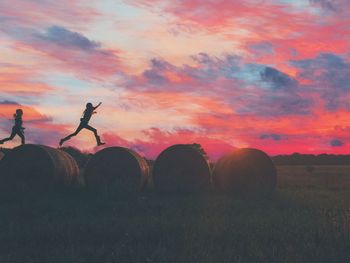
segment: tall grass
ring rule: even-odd
[[[350,167],[335,167],[331,170],[317,167],[311,175],[305,168],[279,167],[279,185],[277,193],[269,198],[257,199],[237,199],[213,193],[199,196],[167,196],[147,192],[140,195],[120,192],[97,193],[84,189],[77,189],[73,191],[29,194],[13,197],[2,195],[0,202],[0,262],[62,262],[66,263],[93,262],[294,262],[348,262],[350,255],[350,197],[348,183],[350,176],[344,176],[350,172]],[[324,180],[326,176],[330,182],[337,182],[331,185]]]

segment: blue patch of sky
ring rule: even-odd
[[[235,78],[239,79],[243,81],[249,85],[256,85],[262,88],[266,89],[270,89],[271,87],[270,83],[265,83],[261,81],[261,74],[265,69],[267,65],[256,64],[250,63],[251,64],[247,64],[242,67],[241,67],[239,71],[237,71],[233,74]]]
[[[327,14],[328,13],[329,14],[326,9],[322,7],[322,4],[317,3],[317,0],[275,0],[276,3],[282,4],[286,6],[286,10],[288,11],[301,12],[306,11],[311,14],[318,16],[323,16]],[[316,23],[323,23],[323,22],[322,18],[318,21],[313,21]]]
[[[53,90],[45,95],[43,97],[40,101],[39,105],[44,107],[46,106],[51,107],[55,106],[60,107],[69,107],[69,104],[81,103],[82,105],[93,98],[91,98],[91,94],[95,93],[97,88],[100,87],[95,83],[78,79],[73,76],[69,75],[55,74],[50,75],[45,77],[45,82],[49,85],[57,88],[57,90]]]

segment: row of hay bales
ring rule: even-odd
[[[91,157],[84,168],[83,180],[80,179],[78,165],[70,155],[60,150],[45,146],[28,144],[16,148],[4,156],[0,164],[0,184],[12,188],[20,188],[49,189],[62,186],[72,186],[84,183],[87,187],[95,189],[105,189],[117,186],[134,191],[142,191],[151,180],[156,191],[166,193],[184,192],[188,193],[206,191],[214,185],[216,189],[228,193],[272,193],[276,186],[276,170],[272,161],[264,152],[254,149],[238,149],[226,155],[219,160],[212,171],[207,160],[197,149],[190,145],[174,145],[163,151],[154,162],[152,176],[148,162],[134,151],[121,147],[112,147],[103,149]]]

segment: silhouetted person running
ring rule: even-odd
[[[4,142],[12,140],[17,134],[21,139],[21,143],[22,145],[25,144],[24,128],[22,127],[23,121],[22,122],[23,110],[21,109],[17,109],[15,114],[14,115],[13,114],[15,123],[13,127],[12,126],[12,131],[10,137],[0,140],[0,144],[3,144]]]
[[[83,128],[87,129],[93,132],[95,136],[96,140],[98,146],[106,144],[102,142],[101,142],[100,138],[97,133],[97,130],[89,125],[88,124],[92,116],[92,115],[96,113],[95,110],[102,104],[101,102],[96,106],[94,107],[91,103],[87,103],[86,106],[86,108],[81,119],[80,120],[80,124],[76,130],[75,132],[60,140],[59,145],[62,146],[64,142],[68,140],[72,137],[77,135]]]

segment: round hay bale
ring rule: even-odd
[[[2,172],[0,179],[5,186],[9,184],[14,187],[19,187],[22,189],[52,189],[52,187],[63,186],[68,186],[76,183],[79,173],[79,169],[74,159],[68,154],[64,152],[47,146],[41,145],[26,144],[15,148],[12,151],[5,155],[2,161]]]
[[[226,155],[219,160],[215,166],[213,173],[213,181],[216,187],[223,192],[241,195],[268,194],[275,190],[277,182],[277,173],[274,164],[269,156],[262,151],[256,149],[246,148],[238,149],[229,154]]]
[[[84,175],[86,184],[88,187],[95,188],[105,188],[117,187],[123,191],[129,192],[130,191],[139,191],[143,190],[147,183],[149,175],[149,167],[146,160],[134,151],[123,147],[110,147],[102,150],[93,155],[89,160],[86,166]]]
[[[154,185],[157,191],[167,193],[185,192],[186,193],[196,192],[207,189],[210,184],[211,173],[209,165],[207,161],[201,153],[191,145],[179,144],[170,147],[165,150],[159,155],[154,164],[153,171],[153,179]]]
[[[67,146],[69,147],[60,147],[60,150],[65,152],[72,156],[77,163],[80,168],[83,168],[86,164],[89,158],[89,155],[80,151],[79,149],[73,147]]]

